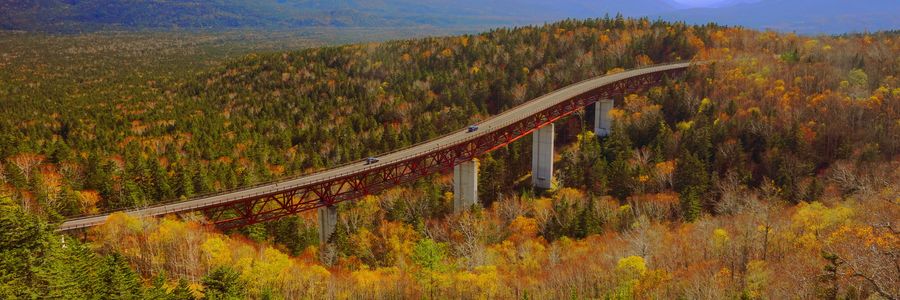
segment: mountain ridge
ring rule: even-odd
[[[725,0],[692,5],[673,0],[598,1],[578,0],[563,0],[551,3],[537,0],[500,0],[487,3],[474,0],[441,1],[433,0],[414,1],[410,0],[334,0],[261,0],[257,1],[223,0],[208,1],[192,0],[175,1],[171,0],[0,0],[0,29],[53,32],[79,32],[105,30],[229,29],[242,28],[283,29],[320,26],[331,27],[412,27],[421,26],[444,27],[492,27],[536,24],[568,18],[594,18],[621,14],[627,17],[645,17],[698,24],[712,23],[813,34],[888,30],[900,28],[900,22],[892,12],[900,12],[900,2],[885,0],[848,1],[844,0]]]

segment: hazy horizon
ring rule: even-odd
[[[234,29],[238,28],[285,29],[308,27],[376,27],[486,28],[545,23],[570,18],[599,18],[621,14],[627,17],[644,17],[697,24],[713,22],[724,25],[810,34],[834,34],[871,31],[900,29],[900,1],[884,0],[846,1],[842,0],[561,0],[551,3],[539,0],[500,0],[488,2],[472,0],[437,1],[385,0],[374,2],[355,0],[324,1],[320,0],[274,0],[244,1],[234,0],[215,2],[188,0],[175,2],[102,0],[67,1],[57,0],[43,1],[26,0],[0,3],[0,29],[55,32],[88,32],[102,30]]]

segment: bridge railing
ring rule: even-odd
[[[295,184],[277,186],[277,189],[262,191],[240,197],[228,198],[211,203],[205,203],[189,206],[184,209],[172,210],[164,209],[156,215],[189,211],[208,206],[236,201],[250,197],[256,197],[274,194],[283,191],[330,181],[355,174],[380,168],[384,168],[418,157],[453,146],[466,143],[492,131],[480,129],[465,139],[445,144],[437,144],[434,148],[417,152],[400,158],[388,164],[373,164],[353,171],[340,173],[312,181]],[[195,195],[186,200],[178,199],[172,199],[148,205],[104,211],[96,214],[84,214],[66,219],[65,222],[87,219],[119,212],[135,212],[155,208],[160,208],[174,204],[200,200],[259,188],[315,175],[364,162],[364,158],[347,162],[309,173],[291,175],[234,189],[206,193]],[[459,129],[434,138],[380,154],[376,157],[382,157],[414,148],[436,141],[467,130]],[[691,61],[681,61],[640,67],[624,71],[631,72],[686,63]],[[487,118],[475,124],[483,124],[513,112],[517,107],[513,108]],[[491,129],[499,129],[513,124],[529,116],[524,117],[494,125]],[[579,84],[606,76],[615,76],[611,74],[588,78],[565,86],[570,86]],[[533,105],[541,96],[523,103],[519,106]],[[646,74],[636,74],[623,79],[639,76]],[[548,108],[554,104],[547,104]]]

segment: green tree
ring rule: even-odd
[[[164,272],[160,272],[160,273],[153,277],[150,287],[148,287],[144,294],[144,299],[157,300],[169,300],[169,294],[165,286],[166,282],[166,277]]]
[[[495,159],[492,154],[487,154],[479,162],[479,168],[478,185],[479,199],[485,206],[489,206],[493,201],[497,200],[498,196],[509,191],[509,186],[506,182],[507,177],[507,165],[504,161]]]
[[[563,158],[560,164],[560,170],[563,175],[566,185],[574,187],[584,187],[590,192],[601,194],[605,192],[608,184],[607,177],[607,163],[605,159],[599,142],[594,134],[588,131],[584,131],[578,137],[579,143],[577,148],[563,152]]]
[[[202,281],[204,288],[204,298],[209,300],[242,299],[246,298],[246,284],[240,278],[240,274],[231,268],[226,266],[221,266],[216,268],[204,277]]]
[[[661,121],[656,135],[651,144],[651,147],[654,152],[655,156],[654,158],[656,162],[662,162],[674,158],[676,154],[674,148],[673,133],[670,127],[663,121]]]
[[[708,190],[709,186],[709,177],[706,164],[695,155],[689,152],[684,152],[682,156],[677,163],[674,175],[675,179],[675,188],[679,193],[681,201],[682,214],[685,220],[692,221],[699,217],[702,206],[702,198]]]
[[[598,234],[602,232],[602,227],[604,222],[596,210],[596,200],[591,196],[590,199],[579,212],[577,233],[579,238],[583,238],[593,234]]]
[[[105,286],[99,277],[106,267],[87,247],[76,240],[55,233],[41,220],[35,216],[28,214],[7,197],[0,197],[0,299],[88,299],[103,298]],[[133,287],[132,300],[140,297],[140,285],[134,275]],[[131,272],[125,264],[122,269]]]
[[[628,135],[624,126],[619,122],[615,122],[609,137],[603,144],[607,160],[611,162],[608,171],[608,176],[609,194],[617,198],[624,200],[633,193],[635,177],[634,176],[636,171],[629,161],[633,156],[632,143]]]
[[[431,298],[434,299],[434,290],[437,286],[436,275],[448,271],[450,266],[446,261],[448,255],[447,244],[436,242],[430,238],[425,238],[418,241],[413,249],[411,259],[420,268],[416,274],[417,279],[427,285]]]
[[[180,278],[175,288],[170,292],[169,298],[173,300],[191,300],[196,299],[190,289],[188,281],[183,278]]]
[[[142,296],[140,281],[137,275],[128,265],[124,257],[116,253],[105,256],[105,260],[100,275],[100,296],[105,299],[140,299]]]
[[[41,294],[34,286],[36,278],[35,267],[43,264],[50,242],[46,227],[37,217],[27,214],[7,197],[0,197],[0,298],[8,299],[25,298],[36,298]]]

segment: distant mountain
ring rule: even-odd
[[[744,3],[718,8],[694,8],[673,11],[659,15],[665,19],[682,20],[692,23],[716,22],[721,24],[736,25],[760,29],[773,29],[781,31],[795,31],[801,33],[837,33],[871,31],[900,29],[900,1],[896,0],[765,0],[752,3]]]
[[[17,30],[71,32],[105,29],[159,29],[182,28],[192,29],[263,28],[286,28],[312,26],[366,27],[399,26],[499,26],[538,23],[570,17],[582,18],[603,16],[608,13],[622,12],[626,14],[661,13],[673,9],[669,4],[660,5],[664,0],[638,0],[630,1],[608,0],[593,1],[577,0],[548,1],[542,0],[502,0],[494,1],[472,0],[443,1],[437,0],[182,0],[0,0],[0,29]]]
[[[836,33],[853,31],[893,29],[900,28],[900,0],[628,0],[497,0],[493,1],[475,0],[240,0],[0,0],[0,29],[61,32],[74,32],[107,29],[141,30],[166,29],[292,28],[314,26],[353,27],[402,27],[417,26],[456,27],[460,26],[477,27],[504,26],[539,23],[567,18],[585,18],[621,14],[626,16],[659,18],[697,23],[715,22],[723,24],[809,33]]]

